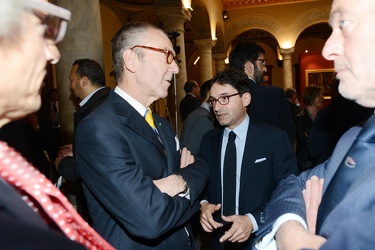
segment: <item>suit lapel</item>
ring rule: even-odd
[[[218,128],[216,133],[212,135],[212,143],[213,147],[212,148],[212,152],[213,166],[217,166],[217,169],[214,170],[215,178],[211,178],[214,180],[217,180],[216,187],[218,200],[221,204],[222,195],[221,190],[222,190],[221,171],[221,151],[224,131],[223,127],[219,129]]]
[[[149,141],[157,147],[165,162],[167,165],[167,160],[165,155],[163,146],[156,135],[153,130],[148,124],[145,120],[131,105],[117,94],[112,91],[108,99],[111,103],[121,122],[141,137]]]
[[[257,142],[262,141],[261,137],[262,133],[258,131],[258,127],[255,125],[250,121],[249,126],[247,133],[246,141],[242,162],[241,170],[240,187],[239,194],[240,194],[249,178],[253,167],[254,167],[255,161],[255,155],[259,155],[256,152],[258,147],[256,146]]]

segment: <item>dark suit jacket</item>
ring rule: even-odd
[[[204,188],[208,177],[208,167],[203,161],[196,158],[195,163],[185,168],[180,169],[180,152],[178,151],[177,138],[169,122],[155,114],[153,116],[163,144],[161,144],[153,130],[135,109],[115,92],[111,92],[106,102],[81,121],[76,130],[76,152],[78,173],[83,181],[83,186],[94,228],[113,246],[118,249],[193,249],[192,243],[186,232],[185,227],[188,220],[200,207],[197,197]],[[165,177],[173,173],[177,173],[183,177],[190,189],[190,200],[180,196],[171,197],[162,193],[151,181]]]
[[[375,244],[375,215],[375,177],[375,171],[371,165],[357,178],[348,191],[341,203],[338,204],[327,217],[322,226],[320,235],[324,236],[327,240],[320,249],[372,249]],[[306,214],[302,191],[306,185],[306,181],[313,175],[324,178],[323,195],[332,178],[349,149],[360,131],[360,127],[353,127],[344,134],[338,142],[332,155],[328,161],[300,174],[299,176],[292,176],[281,182],[275,191],[271,200],[266,210],[266,223],[259,232],[259,238],[271,231],[272,225],[278,217],[286,213],[293,213],[298,215],[306,221]],[[374,160],[368,162],[373,165]],[[374,143],[370,146],[373,146],[375,151]]]
[[[22,198],[20,194],[10,185],[2,179],[0,179],[0,235],[1,249],[29,249],[42,250],[59,249],[63,250],[70,249],[78,249],[82,250],[87,248],[79,244],[70,240],[61,233],[49,228],[42,218],[29,207]]]
[[[58,170],[59,174],[69,181],[70,181],[75,183],[70,183],[75,192],[76,197],[77,209],[78,213],[91,225],[92,222],[88,211],[86,202],[80,182],[77,174],[76,163],[76,158],[68,156],[61,159]],[[76,128],[80,121],[94,110],[104,102],[107,98],[111,90],[109,87],[106,87],[101,89],[94,93],[88,101],[74,113],[74,127]]]
[[[74,113],[74,128],[76,128],[80,121],[94,110],[104,102],[107,98],[111,90],[110,87],[106,87],[99,90],[93,95],[91,97],[87,102]],[[79,181],[76,170],[76,163],[74,157],[65,157],[60,161],[58,170],[59,174],[69,181]]]
[[[287,98],[285,96],[283,89],[273,86],[262,86],[258,84],[251,80],[250,92],[252,99],[250,104],[247,110],[249,115],[252,120],[257,120],[278,128],[285,131],[287,134],[292,145],[294,143],[295,135],[295,127],[293,121],[292,115]]]
[[[297,173],[296,159],[291,145],[287,139],[286,133],[278,129],[262,123],[251,120],[248,129],[241,170],[241,174],[239,200],[239,214],[244,215],[248,213],[252,214],[256,220],[258,225],[261,225],[261,212],[264,212],[265,207],[271,197],[273,191],[280,180],[286,178],[288,175]],[[203,138],[199,155],[207,162],[210,168],[210,176],[207,195],[208,201],[212,204],[221,204],[221,175],[220,166],[222,140],[224,128],[219,127],[206,134]],[[238,249],[251,249],[250,239]],[[221,221],[219,212],[214,217],[216,221]],[[212,241],[218,243],[218,237]],[[212,249],[218,249],[217,245]]]
[[[190,150],[193,155],[198,155],[201,141],[204,135],[215,127],[215,119],[209,110],[201,106],[196,109],[187,117],[182,126],[180,138],[181,148],[186,147]]]
[[[190,94],[186,94],[184,98],[182,99],[180,103],[179,108],[181,115],[183,122],[191,112],[200,106],[201,102],[199,99]]]

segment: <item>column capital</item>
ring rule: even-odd
[[[216,61],[223,61],[227,58],[227,54],[221,53],[219,54],[213,54],[213,59]]]
[[[215,46],[216,43],[217,42],[211,39],[200,39],[198,40],[194,40],[194,44],[200,49],[198,50],[206,51],[204,50],[209,50],[211,52],[212,47]]]
[[[294,47],[292,48],[285,49],[283,48],[280,49],[280,53],[283,57],[283,59],[291,59],[291,54],[294,53],[295,49]]]

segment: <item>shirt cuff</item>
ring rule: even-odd
[[[277,249],[276,244],[275,238],[274,238],[276,233],[282,224],[288,221],[294,220],[300,222],[303,227],[307,230],[307,225],[305,221],[299,216],[295,214],[291,213],[288,213],[281,216],[277,219],[273,225],[272,230],[271,232],[267,234],[260,240],[255,245],[256,249],[264,250]]]
[[[252,214],[251,213],[247,213],[249,214],[246,214],[250,219],[253,225],[253,229],[252,233],[257,232],[259,228],[256,220]]]

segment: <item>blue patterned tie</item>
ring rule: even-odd
[[[364,170],[367,167],[375,162],[375,115],[373,115],[366,123],[346,155],[328,186],[326,192],[325,192],[318,212],[317,231],[319,234],[322,224],[328,215],[342,200],[352,184]]]
[[[224,158],[223,177],[223,215],[227,216],[235,214],[235,206],[236,202],[235,198],[236,190],[236,147],[235,143],[236,135],[232,130],[229,135]]]

